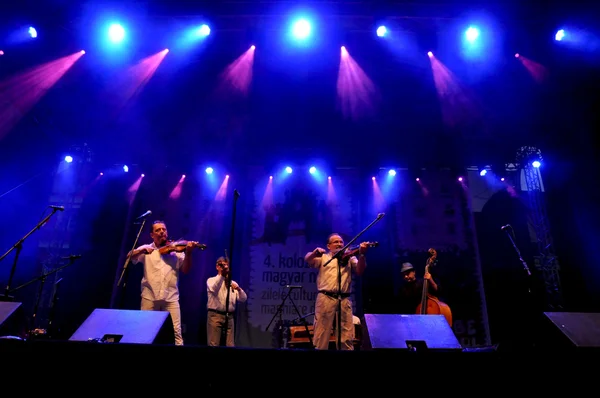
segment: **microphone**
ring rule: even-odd
[[[60,211],[64,211],[64,206],[59,206],[52,205],[48,206],[48,207],[54,210]]]
[[[303,287],[299,285],[286,285],[286,288],[291,289],[300,289]]]
[[[384,217],[385,215],[385,213],[380,213],[377,215],[377,219],[380,219]]]
[[[136,218],[136,220],[139,220],[144,218],[152,214],[152,211],[149,210],[147,211],[143,214]]]
[[[72,260],[77,259],[82,257],[82,255],[70,255],[66,257],[61,257],[61,259],[66,260]]]
[[[502,231],[508,228],[512,228],[510,224],[507,224],[501,227],[501,229]]]

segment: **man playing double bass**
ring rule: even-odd
[[[439,292],[439,286],[433,279],[429,272],[424,273],[424,278],[417,278],[415,270],[412,264],[408,262],[402,263],[401,273],[403,278],[403,282],[399,294],[399,314],[414,314],[421,301],[422,297],[424,280],[428,280],[428,292],[433,295],[437,296]]]

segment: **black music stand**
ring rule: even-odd
[[[298,315],[298,319],[302,320],[305,327],[311,348],[314,349],[313,341],[306,321],[306,317],[310,315],[303,316],[299,311],[293,299],[290,295],[294,288],[301,288],[301,286],[293,287],[287,284],[288,292],[283,298],[276,312],[267,326],[265,330],[268,331],[275,318],[279,315],[279,334],[280,338],[278,339],[279,343],[279,348],[282,348],[282,343],[281,339],[283,331],[283,321],[282,317],[283,311],[283,307],[288,298],[292,304],[295,310]]]

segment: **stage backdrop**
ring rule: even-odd
[[[277,327],[277,321],[299,321],[299,317],[306,317],[307,322],[312,323],[316,296],[316,270],[309,268],[304,259],[304,255],[318,247],[326,248],[327,236],[333,232],[339,233],[348,241],[357,230],[359,197],[351,192],[349,187],[358,178],[353,170],[332,176],[333,181],[328,180],[328,175],[318,171],[313,175],[304,170],[295,170],[291,173],[279,172],[270,177],[269,172],[262,169],[253,169],[250,180],[256,182],[252,188],[252,197],[247,199],[248,218],[252,221],[247,224],[246,234],[247,242],[244,246],[242,258],[249,258],[249,263],[240,277],[249,295],[246,312],[239,314],[238,345],[257,347],[278,347],[277,339],[273,332]],[[287,286],[300,286],[291,289]],[[283,302],[289,292],[289,297]]]
[[[238,311],[237,346],[276,347],[283,343],[277,339],[278,320],[298,323],[301,316],[312,324],[316,291],[316,272],[305,264],[303,256],[317,246],[325,248],[328,234],[339,232],[347,242],[373,222],[380,212],[386,216],[366,231],[356,242],[367,241],[378,242],[379,246],[369,250],[367,271],[363,277],[353,279],[355,315],[361,318],[364,313],[395,313],[398,306],[397,293],[401,284],[400,266],[405,260],[413,263],[419,275],[423,274],[428,248],[433,247],[439,252],[438,265],[431,272],[443,289],[441,297],[453,310],[455,333],[464,347],[489,344],[486,308],[467,184],[457,181],[457,175],[449,171],[423,172],[418,183],[412,173],[400,171],[391,179],[383,169],[373,179],[354,169],[336,170],[330,174],[310,174],[305,170],[295,170],[290,174],[276,172],[270,180],[268,169],[249,170],[249,180],[253,184],[251,197],[245,196],[242,252],[236,263],[240,282],[249,294],[249,302]],[[288,285],[300,287],[289,290]],[[283,302],[289,292],[291,297]]]

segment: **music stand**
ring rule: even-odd
[[[314,349],[313,341],[306,320],[306,316],[303,316],[299,311],[292,297],[291,298],[291,293],[295,288],[301,289],[301,286],[293,286],[287,285],[288,292],[283,298],[276,312],[266,328],[267,332],[275,319],[279,314],[279,332],[281,337],[283,322],[282,315],[283,311],[283,307],[288,298],[292,304],[299,318],[296,319],[301,319],[305,327],[306,332],[309,340],[310,346]],[[281,339],[279,339],[279,348],[282,348]]]

